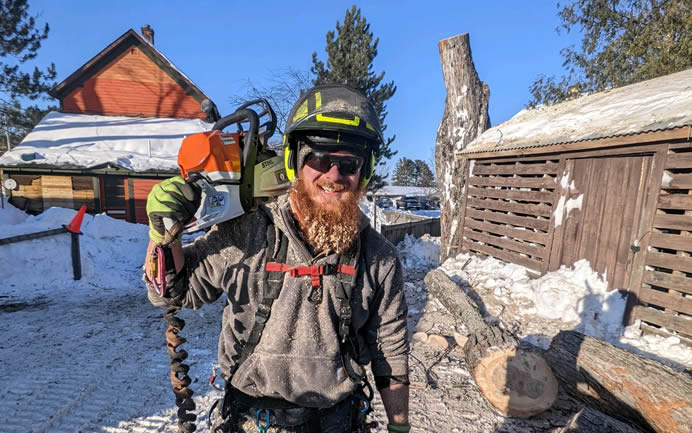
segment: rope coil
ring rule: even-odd
[[[178,429],[179,433],[193,433],[196,429],[196,414],[187,412],[196,410],[196,405],[192,397],[194,392],[188,388],[192,381],[188,374],[190,367],[182,362],[188,357],[188,353],[184,349],[175,350],[187,340],[178,334],[184,328],[185,324],[184,320],[175,316],[181,308],[171,308],[164,315],[164,319],[169,325],[166,331],[166,335],[167,351],[170,358],[170,379],[175,397],[175,402],[178,409],[177,413],[178,417]]]

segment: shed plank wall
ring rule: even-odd
[[[462,250],[482,253],[525,266],[537,272],[544,270],[549,259],[550,246],[548,234],[557,180],[559,161],[555,159],[543,158],[544,159],[492,161],[476,160],[471,169],[467,182],[465,212],[463,228]]]
[[[200,104],[142,51],[137,47],[133,47],[120,55],[96,74],[91,77],[79,87],[63,98],[62,103],[63,111],[69,113],[83,113],[107,115],[178,118],[206,118],[205,114],[201,112]]]
[[[633,320],[638,319],[655,328],[664,328],[685,337],[692,337],[692,147],[687,143],[677,143],[670,146],[666,155],[663,174],[660,179],[660,187],[655,206],[655,215],[648,240],[644,262],[646,267],[638,289],[639,305],[634,309]]]
[[[597,272],[607,272],[611,289],[630,289],[632,302],[630,320],[643,320],[643,328],[658,333],[672,332],[683,337],[692,337],[692,146],[686,142],[668,143],[661,141],[632,147],[554,155],[538,155],[480,159],[473,160],[467,184],[461,250],[485,254],[541,272],[553,269],[588,255]],[[556,224],[556,208],[560,197],[575,198],[586,190],[590,192],[581,207],[570,212],[560,224]],[[560,186],[561,177],[569,173],[574,175]],[[640,253],[635,253],[631,245],[640,245]]]

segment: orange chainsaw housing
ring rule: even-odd
[[[187,180],[191,174],[201,172],[212,181],[240,181],[242,172],[241,154],[239,143],[241,133],[222,133],[216,130],[191,135],[185,138],[182,143],[178,156],[178,164],[182,178]]]

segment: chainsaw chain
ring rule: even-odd
[[[185,324],[184,320],[176,316],[180,309],[178,308],[170,308],[164,315],[164,319],[169,325],[166,331],[167,352],[170,358],[170,378],[175,398],[175,402],[178,409],[177,413],[178,417],[178,433],[193,433],[196,429],[196,414],[187,412],[196,410],[196,405],[192,398],[193,391],[187,387],[193,382],[187,374],[190,368],[189,365],[182,363],[187,358],[188,354],[184,349],[175,350],[181,345],[187,341],[187,340],[178,334],[184,328]]]

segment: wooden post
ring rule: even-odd
[[[490,126],[488,107],[490,92],[487,84],[480,81],[473,62],[468,34],[462,34],[438,42],[445,85],[447,90],[444,113],[438,131],[435,154],[435,164],[440,194],[441,240],[441,262],[448,257],[457,255],[461,242],[462,230],[461,212],[465,204],[463,194],[465,182],[466,162],[459,162],[455,155]]]
[[[79,237],[81,233],[71,233],[71,252],[73,271],[73,276],[74,280],[80,280],[82,275]]]

